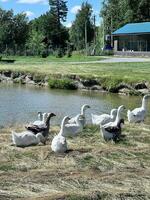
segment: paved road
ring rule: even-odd
[[[118,62],[116,63],[121,62],[150,62],[150,58],[141,58],[133,57],[135,58],[131,57],[133,58],[129,57],[111,57],[113,58],[108,58],[104,60],[98,61],[101,63],[113,63]]]
[[[150,62],[150,58],[146,58],[130,57],[104,57],[103,56],[104,60],[94,61],[78,62],[68,62],[66,63],[75,64],[88,64],[92,63],[90,64],[95,63],[112,63],[127,62]]]

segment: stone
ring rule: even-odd
[[[118,93],[121,94],[125,95],[129,95],[131,91],[132,90],[127,88],[123,88],[119,90]]]
[[[102,87],[98,85],[95,85],[90,88],[92,90],[103,90],[103,88]]]
[[[142,94],[145,95],[150,93],[150,90],[148,89],[141,89],[137,90]]]
[[[89,80],[81,80],[81,83],[86,87],[90,87],[94,85],[97,85],[99,83],[97,81],[92,79],[87,79]]]
[[[3,74],[5,77],[9,77],[10,78],[11,77],[11,73],[13,72],[10,71],[4,71]]]
[[[147,89],[147,87],[145,83],[138,83],[133,87],[138,90],[141,89]]]
[[[80,89],[86,89],[86,88],[81,82],[77,81],[74,82],[74,83],[77,88]]]

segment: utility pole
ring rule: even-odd
[[[87,57],[87,51],[88,47],[87,40],[87,19],[85,22],[85,53]]]
[[[95,13],[93,17],[94,25],[94,47],[96,44],[96,17]]]
[[[103,19],[103,48],[104,50],[105,42],[105,28],[104,17]]]

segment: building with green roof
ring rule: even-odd
[[[149,52],[150,54],[150,22],[144,22],[140,23],[133,23],[127,24],[119,29],[112,33],[113,39],[113,43],[114,51],[117,52]]]

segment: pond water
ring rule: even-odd
[[[91,113],[100,114],[105,113],[109,113],[111,109],[119,106],[120,105],[125,105],[127,109],[132,109],[141,105],[141,97],[131,96],[125,96],[110,94],[93,92],[81,91],[52,90],[44,88],[40,88],[32,86],[26,86],[11,84],[2,84],[1,82],[0,87],[0,126],[13,126],[17,124],[24,124],[28,122],[33,121],[37,119],[37,111],[48,112],[54,112],[57,116],[52,119],[52,124],[60,124],[60,122],[65,115],[73,116],[79,113],[81,105],[88,104],[92,107],[89,109],[86,112],[89,124],[91,121]],[[150,121],[150,115],[149,112],[146,121],[148,124]],[[150,108],[150,104],[148,104],[149,109]]]

